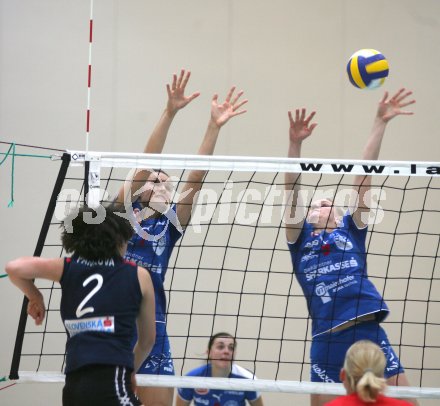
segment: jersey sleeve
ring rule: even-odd
[[[172,217],[177,220],[175,221],[171,221],[173,220],[168,217],[169,223],[169,227],[170,245],[173,247],[182,236],[183,234],[183,230],[180,225],[178,221],[177,212],[176,213],[177,207],[175,204],[170,208],[173,212]],[[180,229],[180,231],[176,225],[177,223]]]
[[[184,400],[189,402],[193,399],[193,395],[194,391],[192,388],[179,388],[178,391],[178,396]]]
[[[61,286],[62,287],[63,287],[66,279],[66,275],[68,267],[69,267],[72,260],[72,259],[70,256],[69,258],[65,257],[63,263],[63,271],[59,282]]]
[[[358,244],[365,244],[366,238],[368,231],[368,227],[366,226],[362,228],[358,228],[351,214],[347,213],[343,218],[343,223],[345,228],[346,227],[349,231],[349,233],[352,238],[356,239]]]

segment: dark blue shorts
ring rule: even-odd
[[[62,402],[63,406],[89,405],[100,406],[106,406],[141,405],[141,403],[134,393],[131,384],[131,376],[132,370],[125,367],[121,367],[108,365],[90,365],[71,372],[66,375],[62,396]]]
[[[174,367],[169,340],[166,330],[166,323],[156,322],[156,340],[153,349],[149,355],[141,365],[137,373],[140,374],[171,375],[175,375]]]
[[[358,340],[368,340],[372,341],[381,347],[387,360],[387,364],[385,370],[385,379],[404,372],[404,370],[399,359],[390,344],[387,336],[383,328],[375,321],[369,321],[360,323],[341,331],[326,333],[318,336],[312,339],[311,354],[311,382],[340,382],[339,375],[341,368],[343,367],[345,355],[349,347]]]

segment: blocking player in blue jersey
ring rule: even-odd
[[[361,339],[368,339],[375,342],[383,349],[388,361],[385,375],[390,385],[407,385],[408,381],[398,358],[390,345],[386,335],[379,323],[385,319],[389,312],[387,305],[368,277],[366,259],[367,254],[365,245],[370,204],[369,199],[371,176],[356,176],[352,189],[358,198],[357,206],[345,213],[339,213],[330,198],[313,201],[307,213],[300,212],[304,205],[301,201],[299,173],[287,173],[285,179],[288,201],[286,213],[286,235],[295,274],[305,296],[312,321],[311,380],[317,382],[339,382],[339,372],[342,367],[345,354],[352,343]],[[367,141],[362,158],[366,160],[377,160],[387,124],[396,116],[414,114],[403,109],[416,101],[409,99],[411,92],[401,89],[389,99],[386,91],[379,104],[372,131]],[[307,115],[304,108],[289,113],[290,127],[288,157],[300,158],[302,142],[311,135],[316,125],[311,123],[316,112]],[[324,395],[312,395],[312,405],[322,405],[332,398]]]
[[[41,278],[60,283],[62,292],[60,312],[67,334],[65,371],[66,376],[63,397],[63,406],[96,405],[142,405],[134,393],[134,373],[151,350],[155,339],[155,305],[152,281],[147,270],[123,258],[129,240],[133,233],[130,222],[117,214],[123,207],[114,207],[95,213],[92,209],[84,207],[71,213],[66,219],[62,239],[63,247],[72,257],[51,259],[36,257],[23,257],[10,262],[5,266],[10,279],[29,298],[28,313],[39,326],[45,318],[45,307],[43,295],[34,283],[34,279]],[[136,327],[138,331],[137,342],[133,350],[132,341],[133,331]],[[95,221],[99,215],[102,219],[101,224]]]
[[[209,341],[207,350],[209,362],[189,372],[187,376],[226,378],[249,379],[255,379],[255,376],[247,370],[234,363],[234,355],[236,348],[236,341],[234,337],[228,333],[221,332],[212,336]],[[218,406],[227,405],[244,406],[248,403],[254,406],[263,406],[262,396],[257,392],[253,391],[222,390],[199,388],[194,389],[186,388],[179,388],[176,400],[176,406],[183,406],[190,405],[192,401],[195,406]]]
[[[170,257],[174,247],[190,220],[194,198],[201,187],[205,171],[201,170],[190,172],[180,193],[180,200],[175,204],[170,204],[173,192],[173,184],[165,172],[158,170],[139,170],[134,173],[128,187],[122,187],[116,200],[132,207],[139,220],[136,235],[130,240],[126,257],[149,270],[153,281],[156,298],[156,342],[151,353],[138,370],[138,374],[174,375],[174,368],[166,326],[166,298],[164,288],[164,283]],[[161,153],[172,121],[177,112],[198,96],[198,92],[185,97],[185,89],[191,74],[182,70],[179,76],[174,75],[172,85],[167,85],[168,99],[166,108],[148,141],[144,150],[145,153]],[[247,112],[241,108],[248,100],[240,100],[243,92],[238,92],[232,87],[223,103],[218,101],[218,95],[213,96],[211,106],[211,114],[207,129],[198,153],[202,155],[212,155],[214,150],[221,127],[233,117]],[[173,388],[138,387],[138,395],[145,404],[172,406],[174,394]]]

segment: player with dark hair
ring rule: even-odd
[[[131,225],[117,205],[106,210],[101,207],[96,212],[88,207],[73,211],[65,220],[62,235],[63,248],[73,256],[66,258],[22,257],[7,263],[6,270],[11,280],[28,298],[28,313],[39,326],[45,318],[45,307],[43,295],[34,283],[34,279],[45,279],[60,283],[62,294],[60,308],[61,317],[67,333],[65,374],[66,378],[63,394],[63,406],[96,405],[142,405],[134,393],[134,372],[149,353],[155,340],[155,305],[152,281],[147,270],[123,259],[128,242],[133,232]],[[137,328],[138,334],[137,342],[133,350],[132,343],[133,331]]]
[[[371,176],[356,176],[353,186],[356,202],[345,215],[338,214],[334,203],[329,198],[312,202],[306,217],[298,212],[305,206],[301,201],[299,174],[286,172],[285,180],[288,199],[286,214],[286,234],[294,271],[306,299],[312,321],[311,380],[315,382],[339,382],[339,373],[348,347],[354,342],[361,339],[369,339],[381,345],[388,362],[385,376],[391,385],[408,385],[408,381],[397,356],[394,352],[383,329],[380,324],[390,312],[382,297],[368,278],[366,260],[367,254],[365,245],[370,207],[370,198]],[[377,160],[387,124],[396,116],[414,114],[401,109],[416,101],[407,99],[412,93],[401,88],[391,99],[386,91],[379,104],[372,131],[367,141],[362,158],[366,160]],[[292,158],[300,158],[302,142],[311,135],[316,125],[311,123],[315,112],[307,116],[305,109],[295,111],[295,117],[289,112],[290,127],[289,134],[290,140],[288,156]],[[312,395],[312,405],[320,405],[332,398],[325,395]]]
[[[207,363],[189,372],[186,376],[211,377],[245,379],[255,379],[255,376],[247,370],[234,363],[234,356],[236,349],[236,340],[231,334],[224,332],[219,332],[210,338],[207,351],[208,359]],[[176,400],[176,406],[185,406],[193,402],[195,406],[202,406],[210,405],[217,406],[231,404],[239,406],[244,406],[247,402],[254,406],[263,406],[263,401],[261,395],[255,391],[239,391],[211,389],[201,389],[179,388]]]
[[[201,189],[205,171],[201,170],[194,170],[189,173],[177,204],[170,204],[174,187],[166,172],[154,170],[137,170],[121,189],[116,202],[124,203],[128,210],[132,209],[138,218],[139,223],[136,227],[136,233],[129,243],[126,258],[146,267],[150,272],[154,286],[156,298],[156,342],[152,351],[138,371],[139,374],[174,375],[174,368],[166,326],[166,297],[164,289],[164,283],[170,257],[174,247],[190,220],[195,196]],[[198,96],[198,92],[185,97],[185,89],[191,73],[182,70],[178,78],[175,74],[171,85],[167,85],[168,99],[167,106],[158,123],[149,138],[143,153],[161,153],[172,121],[178,111]],[[235,93],[235,87],[232,87],[223,103],[219,103],[217,94],[212,97],[211,114],[207,129],[198,152],[201,155],[212,155],[214,150],[221,127],[233,117],[245,113],[241,108],[248,100],[239,100],[244,92]],[[138,387],[138,395],[145,404],[172,406],[174,394],[174,388],[150,387]]]

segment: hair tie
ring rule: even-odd
[[[367,374],[365,373],[370,372],[374,374],[373,370],[369,368],[367,368],[363,370],[363,374]]]

